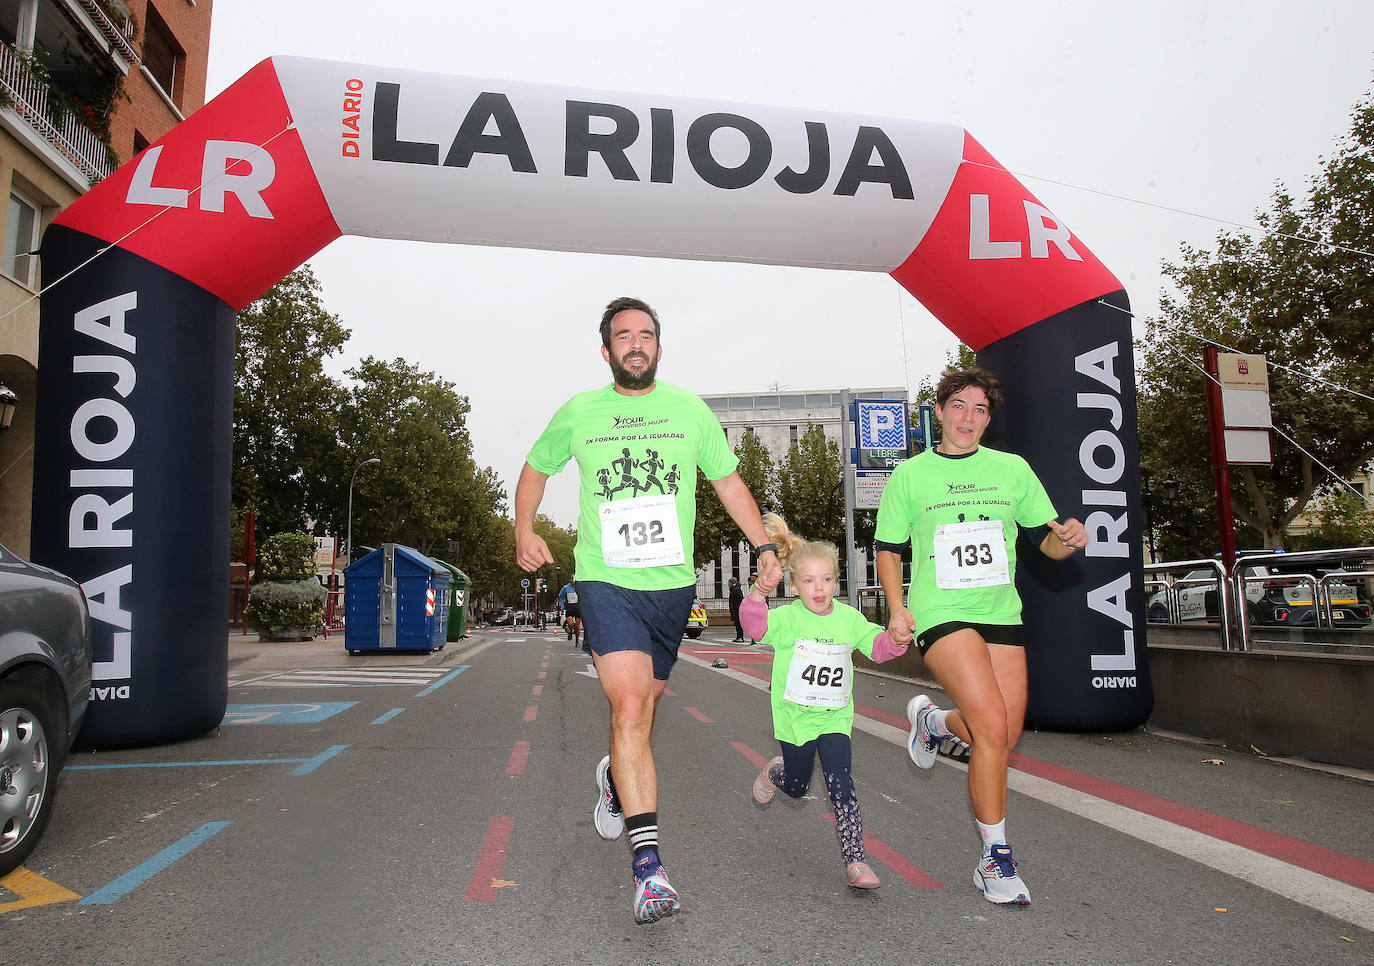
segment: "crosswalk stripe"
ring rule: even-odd
[[[447,668],[390,669],[383,671],[371,671],[347,668],[333,669],[305,669],[301,668],[239,678],[230,675],[229,687],[274,687],[278,688],[297,687],[397,686],[412,686],[430,683],[447,672]]]

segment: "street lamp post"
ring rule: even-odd
[[[353,488],[357,473],[363,466],[381,463],[380,458],[369,458],[356,466],[350,479],[346,535],[347,557],[347,564],[352,564],[352,555],[353,549],[351,537],[351,527],[353,500]]]

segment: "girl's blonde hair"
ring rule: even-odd
[[[783,518],[773,513],[767,513],[762,516],[764,528],[770,540],[778,545],[778,560],[789,579],[795,580],[796,568],[805,559],[819,559],[829,563],[832,571],[838,576],[838,551],[835,545],[828,541],[812,541],[794,535]]]

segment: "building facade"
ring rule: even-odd
[[[776,462],[780,462],[812,424],[819,425],[827,437],[841,447],[842,460],[849,457],[844,451],[843,421],[848,418],[844,405],[845,389],[802,391],[782,390],[759,393],[707,394],[702,397],[721,422],[731,449],[735,447],[746,432],[752,430]],[[728,606],[728,579],[736,576],[747,592],[748,578],[756,568],[756,557],[746,541],[734,548],[724,551],[719,559],[705,566],[698,572],[697,595],[712,609]],[[906,400],[909,394],[903,387],[847,390],[853,398]],[[876,584],[871,556],[865,549],[856,552],[860,586]],[[839,574],[841,587],[836,596],[843,597],[848,591],[845,575]]]
[[[0,432],[0,542],[20,554],[29,554],[32,493],[32,461],[40,295],[44,279],[36,252],[44,229],[64,207],[204,105],[212,0],[0,0],[0,184],[8,198],[0,217],[5,247],[0,262],[0,383],[17,397],[12,424]]]

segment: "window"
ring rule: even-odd
[[[151,144],[144,135],[136,129],[134,130],[133,152],[135,156],[147,149]]]
[[[799,426],[794,424],[789,426],[789,437],[790,445],[795,447],[799,440]]]
[[[20,193],[12,191],[10,195],[5,231],[5,244],[2,269],[5,274],[32,289],[35,285],[35,274],[36,258],[32,253],[36,250],[40,223],[40,210],[38,206]]]
[[[174,103],[179,103],[177,86],[185,59],[185,53],[166,24],[150,4],[147,9],[144,36],[143,67]]]

